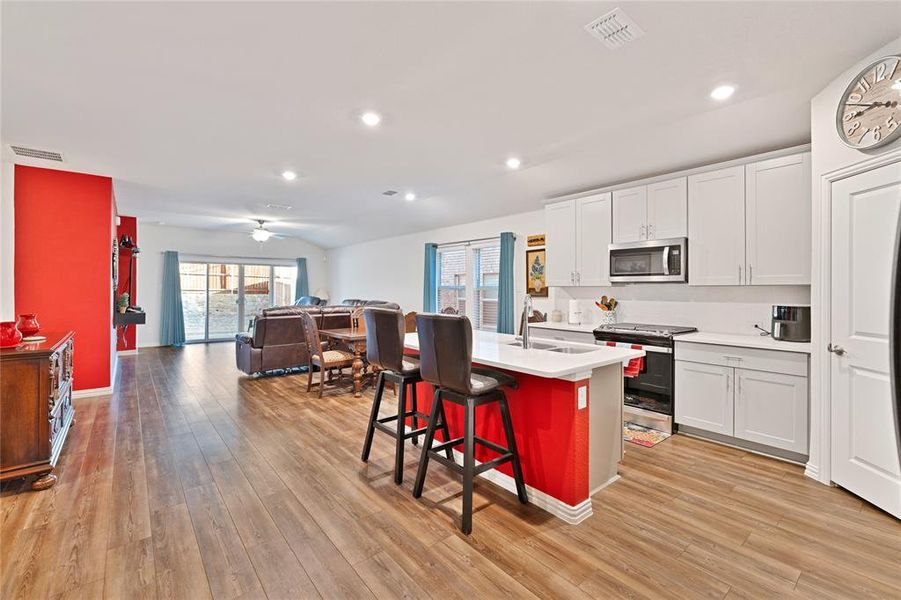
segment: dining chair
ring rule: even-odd
[[[320,372],[318,397],[322,399],[325,380],[325,374],[327,370],[338,369],[339,379],[344,375],[343,369],[352,366],[355,359],[353,353],[340,349],[332,349],[323,345],[319,333],[319,328],[314,317],[308,311],[303,313],[305,339],[309,350],[309,362],[307,392],[311,391],[313,383],[313,367],[317,367]],[[351,377],[351,386],[354,383]]]

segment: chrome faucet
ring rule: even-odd
[[[532,297],[527,293],[524,298],[522,315],[521,320],[521,327],[522,347],[525,349],[530,349],[531,347],[529,332],[529,317],[532,313]]]

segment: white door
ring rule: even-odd
[[[744,166],[738,166],[691,176],[688,179],[688,206],[689,268],[688,273],[690,285],[742,285],[745,281],[745,197]]]
[[[641,186],[632,188],[613,191],[613,243],[641,241],[647,239],[647,186]]]
[[[811,253],[811,176],[810,152],[772,159],[746,165],[746,181],[747,283],[754,285],[796,284],[810,285]]]
[[[581,286],[609,286],[609,249],[612,228],[611,195],[609,192],[593,196],[577,199],[577,230],[577,284]]]
[[[570,286],[575,285],[576,260],[576,235],[575,202],[571,201],[545,205],[546,229],[546,256],[547,282],[548,286]]]
[[[807,455],[808,451],[808,378],[799,376],[736,368],[735,381],[734,433],[735,437]]]
[[[733,383],[734,368],[730,367],[676,360],[675,365],[674,393],[675,403],[674,409],[676,423],[726,435],[733,436],[733,408],[734,404]]]
[[[687,217],[688,213],[687,198],[687,180],[684,176],[674,179],[653,184],[647,186],[648,239],[663,239],[687,236]]]
[[[901,163],[895,163],[832,183],[832,232],[831,343],[841,349],[829,354],[831,365],[832,481],[901,519],[901,467],[898,460],[891,395],[889,342],[892,269],[901,194]]]

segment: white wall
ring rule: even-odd
[[[143,224],[139,218],[138,223],[138,242],[141,252],[138,259],[138,293],[137,302],[147,313],[146,324],[137,328],[137,346],[142,347],[159,345],[161,292],[162,287],[163,251],[174,250],[182,254],[188,254],[221,257],[265,258],[295,259],[299,257],[307,257],[309,287],[312,292],[321,287],[328,287],[328,272],[325,251],[317,246],[295,238],[271,239],[263,244],[253,241],[249,234]]]
[[[525,295],[525,256],[527,235],[545,233],[544,212],[541,210],[516,214],[505,217],[437,229],[337,248],[329,251],[329,262],[332,299],[336,301],[351,297],[399,302],[404,311],[421,311],[423,295],[424,247],[426,243],[444,243],[496,236],[505,231],[511,231],[516,235],[515,250],[515,299]],[[545,311],[553,304],[551,300],[535,299],[534,309]]]
[[[14,234],[15,229],[14,216],[14,163],[3,161],[0,173],[0,320],[5,321],[15,320],[14,273],[14,251],[15,247]]]
[[[807,474],[825,483],[830,482],[830,475],[828,439],[830,435],[830,424],[824,401],[828,392],[829,366],[828,354],[825,350],[829,334],[827,313],[820,314],[829,293],[828,262],[825,258],[828,240],[825,234],[829,229],[829,206],[826,196],[829,184],[823,180],[827,174],[868,160],[881,154],[901,148],[901,140],[879,149],[866,153],[848,147],[839,139],[835,126],[836,108],[849,81],[865,67],[882,56],[901,53],[901,38],[897,38],[844,70],[822,91],[811,100],[812,188],[812,237],[813,251],[811,301],[813,313],[811,371],[811,397],[810,414],[811,422],[810,449]]]

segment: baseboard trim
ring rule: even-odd
[[[125,350],[117,351],[117,355],[120,356],[126,356],[135,355],[139,354],[139,353],[138,349],[134,349],[130,350]]]
[[[590,497],[574,506],[530,486],[526,485],[529,503],[572,525],[578,524],[588,518],[593,514],[592,506]],[[480,474],[481,477],[513,494],[516,494],[515,480],[510,476],[495,469]],[[454,449],[454,455],[457,461],[462,463],[463,453]],[[618,475],[596,489],[602,489],[620,477]],[[481,461],[475,461],[477,466]]]
[[[80,398],[97,396],[108,395],[113,393],[113,387],[111,386],[100,388],[95,388],[73,391],[72,394],[73,399],[76,398]]]

